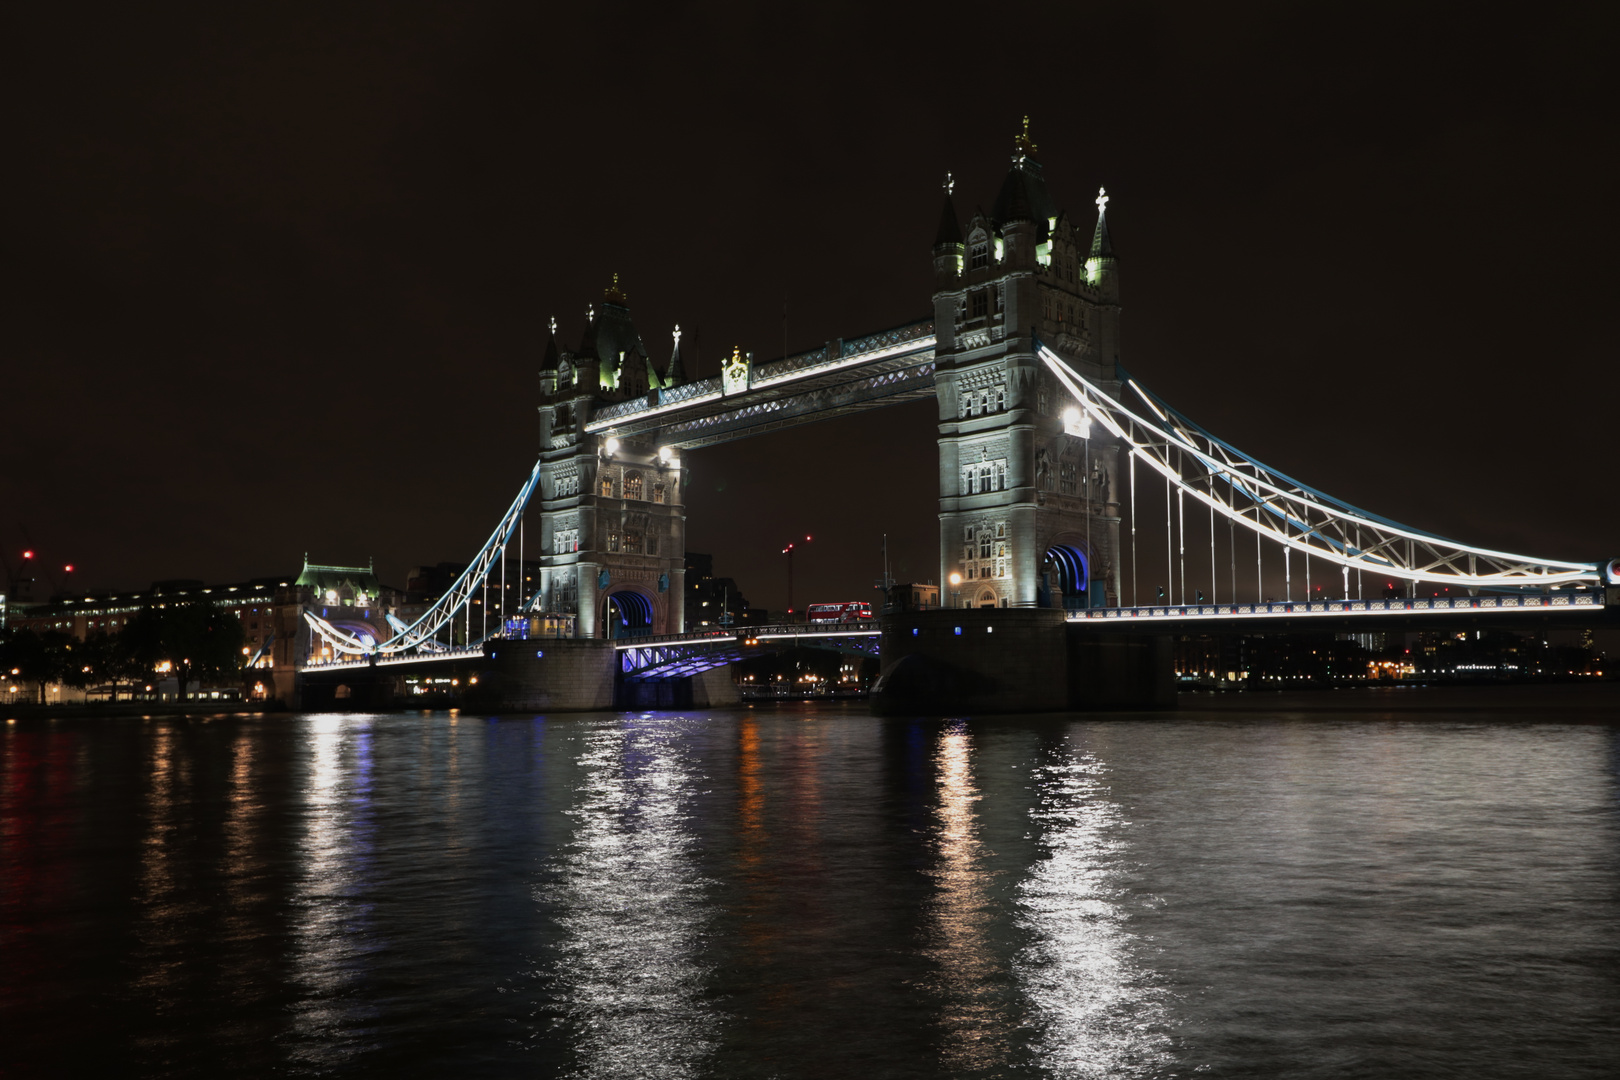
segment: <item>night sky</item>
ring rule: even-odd
[[[931,314],[931,244],[947,169],[963,215],[992,201],[1026,113],[1055,199],[1089,226],[1098,185],[1107,185],[1126,314],[1123,364],[1209,429],[1276,467],[1372,511],[1475,544],[1592,561],[1620,554],[1620,504],[1614,494],[1617,143],[1614,4],[1488,10],[1480,4],[895,6],[827,2],[804,8],[734,4],[597,5],[573,11],[532,4],[97,7],[32,4],[7,15],[0,540],[12,560],[27,536],[49,562],[76,564],[78,587],[137,587],[172,576],[222,582],[374,557],[385,581],[401,586],[411,565],[471,558],[527,474],[536,452],[537,371],[550,315],[571,348],[616,271],[644,340],[662,363],[678,321],[705,377],[734,344],[768,358]],[[796,600],[871,598],[884,531],[901,579],[937,576],[937,471],[932,401],[690,454],[688,550],[709,551],[756,605],[786,606],[785,540],[813,533],[797,564]]]

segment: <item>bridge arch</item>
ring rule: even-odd
[[[1080,543],[1058,542],[1049,546],[1044,554],[1038,602],[1042,607],[1061,607],[1071,611],[1087,607],[1091,580],[1090,560]]]
[[[611,592],[604,598],[602,615],[604,632],[603,636],[611,639],[644,636],[652,633],[656,618],[656,607],[654,599],[642,591],[627,587]]]

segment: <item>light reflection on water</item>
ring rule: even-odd
[[[680,719],[666,716],[621,719],[581,731],[580,778],[572,811],[575,829],[558,861],[556,883],[542,888],[538,898],[564,930],[543,977],[552,984],[561,1013],[575,1033],[576,1076],[593,1078],[692,1077],[706,1075],[704,1064],[716,1048],[721,1019],[703,995],[710,971],[701,954],[714,911],[706,896],[708,884],[698,872],[689,804],[699,775],[689,756]]]
[[[295,888],[290,931],[293,973],[300,995],[293,1007],[292,1058],[309,1065],[330,1069],[374,1046],[365,1029],[378,1013],[374,1004],[350,992],[368,973],[371,959],[383,944],[376,940],[368,878],[375,832],[370,803],[372,794],[371,717],[321,716],[310,724],[308,777],[303,792],[304,827],[299,850],[300,877]]]
[[[1043,1071],[1059,1078],[1150,1076],[1170,1063],[1170,1040],[1164,1029],[1169,1017],[1153,973],[1142,964],[1122,901],[1122,878],[1128,854],[1123,835],[1126,823],[1110,795],[1103,764],[1088,753],[1064,747],[1031,772],[1038,801],[1029,813],[1039,830],[1038,841],[1045,857],[1036,863],[1019,890],[1019,921],[1032,937],[1017,959],[1016,976],[1035,1023],[1038,1060]]]
[[[991,1072],[1006,1061],[1016,1024],[1003,991],[1008,967],[991,939],[991,926],[997,914],[990,888],[994,871],[988,864],[990,854],[981,838],[976,805],[982,797],[974,780],[973,740],[965,721],[954,721],[940,732],[934,757],[938,787],[935,839],[940,861],[931,873],[937,892],[929,908],[934,938],[928,953],[939,967],[933,985],[941,1000],[941,1062],[951,1074]]]
[[[91,1075],[98,1050],[129,1065],[120,1075],[582,1076],[1329,1077],[1559,1076],[1609,1080],[1620,1037],[1620,726],[1359,719],[1019,718],[895,721],[809,709],[799,711],[523,719],[368,716],[18,724],[0,742],[0,1075]]]

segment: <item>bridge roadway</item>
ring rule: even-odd
[[[1066,622],[1077,629],[1102,634],[1133,634],[1349,632],[1566,628],[1577,629],[1620,622],[1620,597],[1595,590],[1563,590],[1545,594],[1445,598],[1347,599],[1239,604],[1165,605],[1087,609],[1067,613]],[[881,630],[877,619],[837,624],[786,624],[655,637],[631,637],[613,641],[623,678],[634,681],[680,678],[765,653],[785,642],[878,656]],[[308,665],[305,673],[323,673],[445,664],[483,659],[485,645],[430,653]],[[548,639],[536,638],[528,641],[542,651]]]

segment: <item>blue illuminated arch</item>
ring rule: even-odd
[[[1089,564],[1084,553],[1071,545],[1054,545],[1047,550],[1045,558],[1056,571],[1057,580],[1050,582],[1050,586],[1061,590],[1063,597],[1063,607],[1070,609],[1076,609],[1086,607],[1089,587]]]
[[[649,598],[637,592],[627,590],[609,594],[608,599],[607,637],[620,638],[645,635],[651,632],[653,617],[653,605]]]

